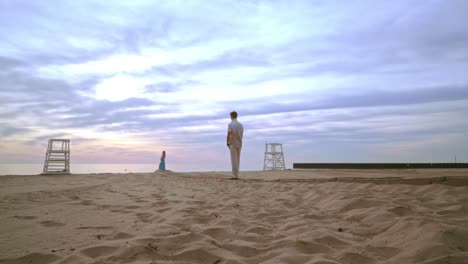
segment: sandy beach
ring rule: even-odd
[[[0,263],[146,263],[171,264],[194,263],[212,264],[295,263],[346,263],[366,264],[377,263],[468,263],[468,169],[444,170],[298,170],[267,172],[240,172],[241,181],[228,180],[230,174],[226,172],[177,173],[169,171],[150,173],[108,174],[75,174],[67,176],[0,176]]]

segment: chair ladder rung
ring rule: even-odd
[[[43,171],[42,175],[43,174],[70,174],[70,139],[49,139],[46,154]]]

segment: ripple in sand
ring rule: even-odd
[[[295,249],[299,252],[305,254],[306,254],[327,253],[331,251],[332,251],[331,247],[321,244],[308,241],[301,240],[297,240],[295,243]]]
[[[310,259],[310,257],[311,256],[294,254],[295,255],[282,255],[268,261],[270,263],[282,263],[295,264],[312,263],[307,261],[311,260]],[[324,264],[322,262],[318,262],[314,261],[314,264],[320,263]]]
[[[15,216],[17,215],[13,216],[13,218],[24,220],[29,220],[36,219],[39,217],[33,216]]]
[[[93,200],[83,200],[79,203],[82,205],[93,205]]]
[[[192,232],[185,232],[187,233],[178,234],[166,237],[166,241],[167,243],[180,244],[184,244],[196,242],[200,241],[206,238],[204,236],[200,234],[196,234]]]
[[[372,259],[368,257],[358,253],[351,252],[347,252],[343,254],[341,261],[344,264],[369,264],[374,263],[376,262]]]
[[[401,249],[396,248],[392,247],[378,247],[368,246],[367,248],[366,246],[366,251],[371,252],[375,255],[381,256],[385,258],[386,259],[390,258],[396,255],[401,252]]]
[[[162,213],[168,211],[172,209],[171,207],[166,207],[168,208],[163,208],[155,210],[159,213]]]
[[[37,222],[46,227],[57,227],[66,225],[63,223],[53,221],[44,221],[40,222]]]
[[[182,261],[186,261],[192,263],[213,263],[221,259],[223,259],[218,256],[211,253],[204,249],[200,248],[196,249],[188,249],[178,253],[174,254],[171,260]]]
[[[64,259],[57,263],[60,264],[84,264],[88,262],[83,259],[85,258],[76,255],[72,255]]]
[[[339,249],[348,246],[346,245],[350,245],[348,243],[341,240],[332,236],[324,236],[322,237],[321,237],[314,239],[314,241],[328,246],[335,249]]]
[[[107,209],[112,208],[115,206],[111,205],[98,205],[97,207],[100,209]]]
[[[202,234],[206,235],[214,239],[219,241],[223,241],[227,239],[232,237],[232,234],[231,234],[224,229],[226,228],[222,228],[216,227],[214,228],[209,228],[203,231]]]
[[[151,237],[146,237],[142,238],[138,238],[133,241],[137,244],[142,244],[146,245],[149,244],[153,244],[157,243],[162,240],[157,238]]]
[[[401,206],[397,206],[397,207],[392,208],[387,211],[401,217],[402,216],[406,216],[414,214],[414,212],[410,209],[406,207]]]
[[[192,201],[188,201],[188,204],[198,205],[198,206],[206,204],[206,201],[198,200],[194,200]]]
[[[468,253],[459,253],[461,254],[445,255],[447,256],[437,257],[423,262],[423,264],[439,264],[443,263],[458,264],[466,264],[467,262],[468,257]]]
[[[140,221],[147,223],[153,222],[151,220],[151,218],[153,215],[152,213],[142,212],[140,213],[136,213],[136,215]]]
[[[256,226],[258,227],[253,227],[246,230],[245,232],[247,233],[251,233],[261,235],[270,235],[273,231],[273,229],[269,228],[262,227],[260,226]]]
[[[340,207],[340,211],[343,212],[349,211],[357,209],[362,209],[375,207],[379,207],[386,204],[385,203],[384,201],[365,199],[350,199],[341,209]]]
[[[245,258],[251,258],[259,256],[263,253],[269,251],[269,249],[257,249],[256,244],[257,243],[249,243],[245,241],[235,240],[234,242],[227,244],[222,245],[222,248],[231,252],[238,256]]]
[[[80,251],[83,255],[93,258],[95,258],[109,255],[115,252],[118,248],[119,247],[107,246],[94,246],[96,247],[91,247],[84,249]]]
[[[111,229],[114,227],[108,226],[81,226],[74,229],[80,229],[84,230],[89,229],[93,229],[97,230],[102,229]]]
[[[157,246],[151,245],[136,245],[128,247],[120,249],[118,253],[106,258],[107,262],[94,262],[97,263],[160,263],[159,260],[165,261],[172,260],[171,257],[160,254]],[[162,263],[168,263],[167,261]]]
[[[195,216],[190,218],[190,222],[193,224],[205,224],[209,223],[213,221],[213,218],[210,216]]]
[[[153,201],[152,206],[165,206],[169,204],[169,202],[165,201],[160,201],[156,202],[154,202]]]
[[[106,236],[105,238],[108,240],[114,240],[129,239],[133,238],[136,236],[123,232],[115,232],[117,233],[112,233]]]
[[[130,206],[126,206],[123,208],[128,209],[139,209],[140,207],[141,206],[131,205]]]
[[[2,263],[14,264],[33,263],[37,263],[46,264],[51,263],[60,258],[52,254],[32,253],[18,258],[2,260],[1,258],[0,261]]]

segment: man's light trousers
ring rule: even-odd
[[[238,178],[239,174],[240,164],[240,158],[241,148],[242,147],[230,145],[230,152],[232,168],[232,172],[234,176],[234,177]]]

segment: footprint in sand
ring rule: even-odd
[[[39,217],[33,216],[15,216],[17,215],[13,216],[13,218],[24,220],[30,220],[38,218]]]
[[[56,222],[52,220],[53,221],[47,221],[37,222],[46,227],[58,227],[66,225],[64,223]]]

